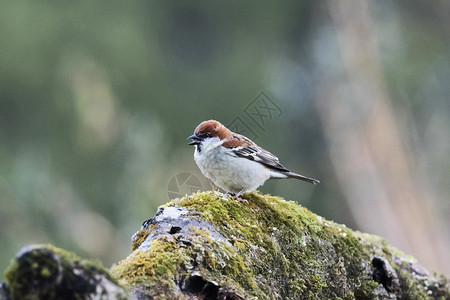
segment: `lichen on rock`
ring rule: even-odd
[[[219,299],[421,299],[447,299],[449,295],[447,278],[438,279],[421,268],[414,259],[391,246],[381,238],[351,230],[344,226],[324,219],[293,202],[256,192],[248,193],[243,196],[244,201],[238,201],[217,192],[202,192],[172,201],[160,207],[155,217],[147,221],[135,237],[130,256],[112,268],[112,275],[124,285],[129,287],[137,298],[170,299],[174,298]]]

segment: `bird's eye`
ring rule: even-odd
[[[212,137],[210,136],[212,135],[208,132],[201,132],[203,133],[199,133],[198,136],[203,139],[206,138]]]

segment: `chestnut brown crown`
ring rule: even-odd
[[[209,134],[210,137],[217,137],[221,140],[229,138],[232,134],[230,130],[227,129],[224,125],[219,122],[215,120],[208,120],[201,123],[195,128],[194,133],[196,135]]]

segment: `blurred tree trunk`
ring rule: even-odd
[[[429,195],[422,184],[414,174],[417,169],[402,141],[383,79],[379,58],[377,41],[373,39],[376,35],[370,14],[368,1],[341,1],[329,0],[328,7],[337,35],[344,68],[340,75],[337,70],[328,69],[319,85],[321,89],[319,93],[318,109],[327,140],[330,144],[330,155],[340,184],[347,197],[355,219],[363,230],[384,236],[398,247],[417,256],[426,266],[449,272],[448,260],[449,246],[438,222],[433,216]]]

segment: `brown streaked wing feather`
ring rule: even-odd
[[[279,159],[274,155],[268,151],[258,146],[253,142],[249,139],[243,136],[237,134],[233,134],[233,139],[229,140],[223,144],[224,147],[229,148],[237,148],[232,150],[237,156],[258,162],[270,168],[286,172],[289,172],[289,170],[279,163]],[[244,148],[239,148],[242,147],[243,141],[245,144]]]
[[[230,139],[229,139],[225,142],[222,145],[227,148],[231,148],[242,147],[244,144],[244,147],[255,146],[257,145],[249,139],[241,135],[233,133]]]

